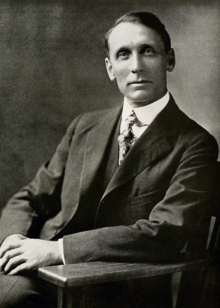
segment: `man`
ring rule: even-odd
[[[126,14],[118,20],[106,35],[106,44],[107,56],[105,61],[109,79],[117,81],[119,89],[124,96],[123,107],[84,114],[77,117],[71,124],[51,160],[40,168],[33,181],[14,196],[9,202],[2,213],[0,258],[4,273],[1,277],[1,284],[5,286],[1,295],[2,307],[15,306],[14,298],[25,307],[31,305],[39,299],[39,292],[34,284],[37,280],[30,276],[33,270],[45,265],[94,261],[170,261],[181,251],[190,236],[195,235],[195,227],[202,225],[203,218],[207,215],[212,199],[213,189],[216,179],[216,163],[218,151],[215,139],[206,131],[180,111],[167,89],[167,72],[174,70],[175,58],[169,36],[164,26],[154,14],[144,12]],[[118,283],[95,287],[90,294],[93,307],[171,307],[170,286],[170,277],[161,277],[126,283]],[[25,295],[19,290],[25,285]]]

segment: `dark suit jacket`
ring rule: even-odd
[[[94,179],[99,177],[100,168],[105,158],[104,154],[113,129],[116,125],[121,113],[121,108],[88,113],[78,116],[71,124],[51,160],[40,168],[33,181],[25,187],[11,199],[3,212],[0,227],[0,240],[13,233],[20,233],[30,236],[38,236],[43,239],[56,239],[64,236],[64,252],[66,263],[84,262],[100,260],[131,261],[139,262],[148,261],[169,261],[181,250],[188,238],[196,233],[197,227],[208,212],[211,205],[213,190],[216,180],[216,163],[218,151],[215,139],[206,131],[180,111],[172,98],[168,104],[136,142],[122,163],[117,169],[110,182],[97,204],[93,204],[93,193],[100,188],[94,186]],[[94,207],[96,211],[93,227],[83,222]]]
[[[83,232],[78,225],[77,234],[64,236],[64,250],[67,263],[87,261],[118,259],[126,261],[130,260],[139,261],[161,259],[180,250],[187,239],[208,209],[216,179],[217,143],[210,134],[179,110],[172,98],[169,103],[137,141],[115,173],[97,206],[96,218],[93,229]],[[121,115],[121,108],[83,114],[76,118],[71,124],[51,160],[40,168],[33,181],[13,197],[8,203],[3,212],[0,227],[1,241],[10,234],[19,233],[31,236],[37,225],[41,222],[40,238],[47,239],[58,238],[68,233],[69,225],[73,224],[72,233],[74,233],[74,220],[75,216],[83,213],[90,214],[91,186],[102,162],[107,143],[113,128]]]

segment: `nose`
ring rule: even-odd
[[[135,53],[136,54],[133,54],[132,58],[131,71],[134,75],[135,74],[139,72],[143,71],[143,65],[141,57],[141,55]]]

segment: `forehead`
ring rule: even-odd
[[[151,45],[158,48],[164,48],[164,46],[163,42],[161,38],[157,32],[151,28],[148,27],[141,24],[128,22],[122,22],[113,29],[109,37],[108,41],[110,52],[119,49],[124,46],[127,47],[131,47],[144,44]]]

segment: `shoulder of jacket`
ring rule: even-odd
[[[169,122],[169,126],[174,132],[178,137],[180,144],[187,146],[185,147],[191,146],[194,144],[200,144],[204,146],[208,146],[218,152],[218,147],[217,142],[213,135],[210,134],[207,130],[194,120],[191,118],[183,111],[179,108],[172,96],[171,97],[171,101],[169,107],[168,105],[169,111],[168,116]]]
[[[67,133],[71,133],[70,134],[77,130],[78,131],[84,131],[92,127],[97,124],[102,117],[107,115],[109,112],[109,114],[116,109],[120,108],[118,107],[114,108],[111,108],[98,110],[92,111],[87,112],[79,114],[76,118],[72,121],[67,130]]]
[[[199,144],[204,145],[202,146],[207,147],[208,146],[211,150],[211,148],[216,152],[218,152],[218,145],[216,140],[215,137],[202,126],[183,112],[183,111],[180,110],[181,116],[180,123],[181,121],[181,129],[180,138],[185,141],[188,146]]]

